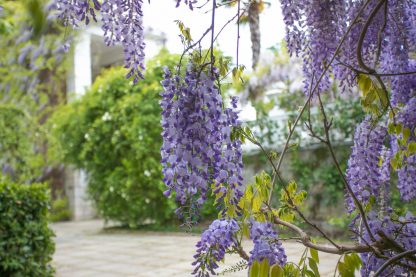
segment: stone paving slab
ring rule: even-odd
[[[119,232],[111,233],[102,231],[104,224],[99,220],[92,221],[70,222],[51,224],[56,234],[56,250],[54,255],[53,264],[56,269],[56,277],[63,277],[150,277],[156,276],[165,277],[184,277],[191,276],[192,268],[191,264],[196,242],[199,240],[199,235],[193,234],[158,233],[145,232],[129,233]],[[320,266],[321,276],[333,276],[338,256],[320,253]],[[301,245],[293,243],[284,243],[289,261],[298,261],[304,249]],[[226,268],[237,263],[241,258],[236,255],[226,257],[226,263],[220,268]],[[238,272],[225,275],[231,277],[247,277],[247,272]],[[244,246],[248,252],[251,248],[250,243],[246,242]]]

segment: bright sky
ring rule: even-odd
[[[180,53],[183,49],[179,36],[178,26],[173,21],[178,19],[184,22],[185,26],[190,27],[192,36],[194,40],[198,40],[211,23],[211,18],[210,3],[203,8],[190,11],[184,3],[178,8],[175,8],[175,1],[159,0],[151,0],[151,4],[144,0],[143,13],[144,11],[144,22],[145,28],[151,27],[157,32],[163,31],[167,36],[167,46],[170,51]],[[260,18],[261,38],[262,50],[272,46],[280,42],[284,37],[285,29],[278,1],[272,1],[272,5],[263,12]],[[236,49],[237,25],[230,23],[222,32],[218,40],[219,46],[226,55],[232,56],[235,63]],[[250,34],[248,25],[242,25],[240,28],[240,37],[239,58],[240,64],[245,64],[247,68],[251,68],[251,49]],[[224,24],[236,14],[238,8],[228,8],[222,7],[216,10],[216,22],[215,26],[216,32],[220,30]],[[210,46],[210,35],[209,33],[203,41],[203,47],[206,48]],[[198,3],[205,3],[205,0],[199,0]]]

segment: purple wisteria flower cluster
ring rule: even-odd
[[[125,67],[129,69],[127,74],[127,78],[133,77],[135,84],[141,78],[143,78],[144,62],[145,53],[144,52],[145,45],[144,38],[143,17],[142,8],[143,0],[104,0],[101,5],[97,0],[55,0],[54,4],[52,8],[58,11],[57,17],[63,20],[64,24],[71,25],[76,29],[83,21],[87,25],[91,22],[90,17],[97,23],[96,13],[100,11],[102,28],[104,32],[104,40],[107,45],[122,44],[124,51]]]
[[[164,195],[168,196],[175,190],[177,200],[183,207],[188,204],[197,209],[207,198],[207,193],[211,188],[218,197],[218,201],[222,200],[226,195],[230,205],[236,206],[242,195],[242,152],[240,140],[231,138],[232,128],[240,126],[236,109],[238,100],[234,97],[231,102],[232,108],[224,108],[221,94],[215,84],[216,77],[204,72],[200,73],[190,66],[183,79],[179,76],[172,76],[169,70],[165,68],[165,78],[162,82],[164,90],[161,94],[163,141],[161,151],[164,181],[168,188]]]
[[[386,128],[379,126],[372,126],[370,119],[367,119],[358,125],[355,133],[353,150],[348,162],[348,167],[346,177],[353,192],[360,203],[367,204],[371,195],[378,198],[380,193],[380,187],[386,183],[381,181],[382,176],[385,180],[390,173],[383,162],[384,167],[380,167],[379,164],[381,153],[383,149],[383,142],[387,135],[387,131]],[[346,196],[347,211],[351,213],[355,209],[355,205],[351,195],[347,191]]]
[[[261,222],[253,221],[250,232],[250,237],[254,243],[254,247],[250,254],[249,264],[251,264],[256,260],[261,262],[266,258],[270,266],[276,264],[282,266],[286,263],[287,259],[284,248],[281,243],[278,239],[278,234],[273,228],[272,224],[268,222]]]
[[[145,52],[144,54],[145,44],[144,39],[143,18],[142,7],[143,1],[141,0],[128,1],[124,0],[107,0],[103,2],[101,9],[102,21],[102,28],[104,31],[104,40],[107,45],[113,45],[119,43],[124,47],[125,67],[129,69],[127,76],[128,79],[133,75],[135,84],[139,78],[143,78],[142,72],[145,68],[144,64]]]
[[[416,217],[409,212],[404,216],[393,221],[389,215],[380,218],[375,212],[371,212],[368,216],[368,222],[373,233],[377,239],[380,239],[380,232],[394,239],[397,244],[408,250],[416,249]],[[371,276],[371,274],[377,271],[386,261],[386,259],[376,257],[374,253],[362,253],[361,256],[363,263],[361,270],[361,276]],[[382,272],[380,276],[407,276],[408,269],[401,266],[393,265],[386,270]],[[369,243],[371,240],[367,231],[363,228],[363,233],[360,239],[362,243]],[[389,258],[397,254],[391,250],[381,253]],[[416,266],[416,263],[406,260],[401,261],[410,266]]]
[[[197,250],[194,256],[195,260],[193,263],[194,268],[193,275],[200,277],[207,277],[211,275],[209,274],[216,275],[214,270],[218,268],[218,262],[224,258],[227,250],[237,245],[237,241],[235,234],[239,231],[239,227],[236,221],[233,219],[228,220],[224,219],[217,219],[212,222],[208,229],[203,232],[201,236],[201,240],[196,244]]]
[[[187,5],[191,11],[192,9],[193,11],[193,5],[197,3],[197,1],[195,0],[184,0],[185,5]],[[179,7],[182,1],[183,0],[176,0],[177,4],[176,3],[176,7]]]
[[[304,62],[305,90],[315,83],[322,73],[325,66],[330,66],[328,71],[317,88],[321,91],[329,88],[330,82],[329,77],[331,73],[346,87],[355,87],[355,73],[352,67],[366,71],[370,68],[383,72],[402,72],[411,71],[416,69],[409,56],[409,50],[414,49],[416,4],[411,0],[402,0],[384,1],[372,0],[368,1],[360,0],[332,0],[328,1],[312,0],[305,1],[301,0],[282,0],[281,4],[286,28],[286,40],[290,53],[302,57]],[[415,80],[414,75],[390,77],[392,88],[398,92],[393,98],[393,102],[402,101],[402,94],[409,95],[411,85]],[[338,44],[344,37],[344,42],[334,61],[330,64],[331,59],[335,52]],[[367,68],[360,68],[363,63]],[[358,45],[361,37],[363,43]],[[359,58],[357,53],[363,53]],[[347,34],[348,27],[350,30]]]
[[[83,22],[87,25],[91,22],[91,17],[96,23],[97,21],[96,12],[100,11],[101,5],[97,0],[57,0],[51,8],[56,9],[58,13],[57,17],[63,21],[65,25],[71,25],[74,27],[79,27],[79,24]]]

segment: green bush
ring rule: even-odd
[[[178,58],[163,51],[159,55],[148,63],[145,79],[134,85],[124,77],[126,72],[123,68],[111,69],[103,73],[95,82],[90,90],[80,99],[64,107],[54,115],[53,121],[55,125],[54,131],[62,145],[65,161],[87,171],[89,192],[101,215],[106,219],[116,220],[130,227],[135,227],[141,224],[149,222],[163,223],[172,218],[172,213],[175,209],[175,201],[164,198],[163,193],[166,188],[162,181],[160,158],[161,136],[159,94],[162,89],[160,82],[163,78],[163,71],[160,64],[174,65]]]
[[[69,201],[67,197],[63,195],[62,191],[57,191],[56,200],[55,198],[52,202],[50,217],[50,220],[53,222],[66,221],[70,220],[72,215],[71,211],[69,207]]]
[[[41,153],[33,146],[38,145],[39,141],[37,138],[42,134],[35,122],[21,109],[16,106],[0,104],[0,159],[2,170],[0,173],[0,181],[10,180],[19,183],[28,182],[32,179],[39,176],[44,165]]]
[[[0,276],[53,276],[53,269],[50,264],[54,250],[53,234],[52,230],[48,228],[48,216],[49,192],[46,185],[41,184],[25,185],[20,185],[9,183],[0,183]]]

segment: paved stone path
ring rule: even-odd
[[[102,232],[103,222],[97,220],[92,221],[57,223],[51,225],[56,234],[56,251],[54,257],[53,264],[57,270],[56,277],[122,277],[126,276],[143,277],[151,277],[155,276],[166,277],[184,277],[191,276],[192,266],[191,267],[192,257],[195,250],[194,244],[199,240],[198,235],[188,234],[140,232]],[[320,253],[320,266],[321,276],[332,276],[338,257],[337,256]],[[286,252],[290,261],[298,261],[304,247],[294,243],[285,243]],[[241,260],[237,255],[233,256],[227,256],[225,265],[220,267],[224,268],[234,264]],[[240,272],[224,275],[230,277],[247,276],[245,272]],[[247,241],[246,249],[252,249]]]

